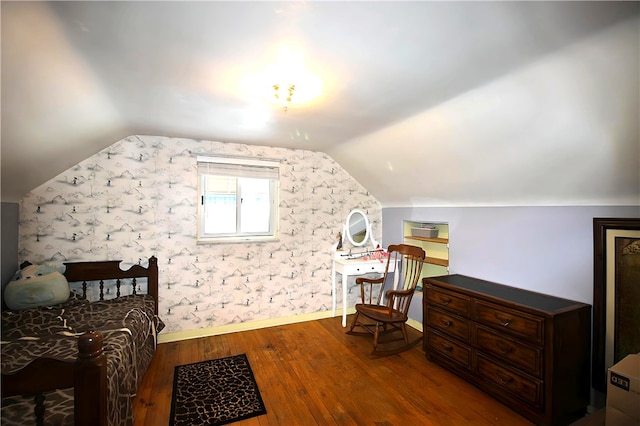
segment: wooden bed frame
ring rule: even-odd
[[[74,387],[74,422],[76,426],[107,426],[107,359],[102,350],[103,337],[98,333],[88,331],[78,338],[78,356],[74,363],[46,358],[37,359],[19,372],[8,375],[2,374],[2,397],[18,395],[34,395],[36,420],[38,425],[42,424],[45,409],[43,392]],[[156,316],[158,311],[158,272],[157,257],[151,256],[147,269],[137,264],[125,271],[119,268],[120,261],[109,261],[65,263],[65,276],[69,282],[82,282],[83,294],[86,298],[87,282],[100,282],[100,300],[104,299],[104,280],[116,280],[117,293],[116,298],[120,296],[121,279],[131,280],[133,287],[133,294],[137,292],[136,278],[147,278],[147,291],[155,300],[155,310]]]

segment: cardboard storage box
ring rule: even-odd
[[[412,227],[411,230],[412,236],[416,237],[429,238],[437,238],[438,236],[438,229],[432,226],[425,226],[421,227]]]
[[[619,426],[632,425],[636,426],[640,424],[640,354],[630,354],[613,366],[608,371],[606,413],[606,426]]]

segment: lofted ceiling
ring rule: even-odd
[[[330,155],[386,206],[488,204],[640,204],[640,158],[638,134],[638,2],[349,2],[123,1],[21,2],[1,1],[2,201],[14,201],[73,165],[128,135],[159,135],[320,151]],[[323,82],[323,95],[307,104],[292,104],[287,111],[242,87],[243,78],[270,66],[276,47],[284,43],[300,48],[306,66]],[[615,144],[615,157],[599,165],[605,144]],[[542,90],[550,90],[544,100],[512,103],[515,96],[535,98]],[[576,158],[580,165],[567,175],[558,173]],[[582,75],[584,57],[594,64],[590,75]],[[557,76],[567,69],[577,76],[560,82]],[[590,117],[598,113],[603,122],[596,127]],[[575,83],[571,96],[557,94]],[[621,110],[616,117],[607,114],[613,107]],[[566,122],[554,121],[561,111]],[[578,84],[585,84],[586,96]]]

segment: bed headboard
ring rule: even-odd
[[[158,271],[157,258],[154,256],[150,256],[147,268],[140,265],[134,265],[127,270],[122,270],[119,265],[122,260],[108,261],[65,262],[65,270],[64,275],[68,282],[81,282],[83,290],[83,297],[86,297],[87,282],[100,282],[100,300],[104,300],[103,284],[105,280],[116,280],[116,285],[117,293],[116,297],[119,297],[121,281],[131,279],[133,286],[133,293],[136,294],[136,278],[146,278],[148,287],[147,292],[156,300],[156,316],[158,307]]]

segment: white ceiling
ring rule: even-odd
[[[639,157],[604,169],[602,174],[623,169],[618,178],[605,181],[596,173],[594,183],[575,175],[559,191],[555,174],[546,180],[531,172],[518,179],[519,170],[543,166],[526,163],[533,157],[556,168],[585,152],[580,128],[559,158],[550,146],[540,151],[535,139],[511,153],[514,132],[508,106],[496,107],[530,82],[535,93],[549,66],[561,68],[568,58],[589,57],[600,36],[632,19],[632,38],[640,7],[638,2],[188,2],[16,2],[2,1],[2,201],[13,201],[73,165],[130,134],[148,134],[324,151],[333,157],[385,205],[623,203],[640,199]],[[323,79],[323,96],[310,104],[291,106],[288,112],[240,89],[242,77],[265,68],[273,58],[274,50],[282,41],[301,48],[306,67]],[[618,88],[638,100],[638,46],[602,51],[630,66],[619,78],[631,78],[632,85]],[[625,135],[614,140],[623,145],[622,158],[638,154],[638,113],[632,108],[615,130]],[[505,150],[444,127],[437,117],[462,115],[470,133],[494,140],[510,141]],[[475,179],[461,179],[461,174],[474,168],[474,161],[502,170],[499,186],[480,169]],[[428,169],[446,159],[448,166],[439,168],[438,188],[420,183]],[[596,81],[596,89],[606,93],[607,64],[600,64],[605,71],[583,78]],[[544,185],[529,191],[536,179]],[[538,139],[554,139],[547,132]]]

